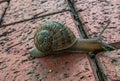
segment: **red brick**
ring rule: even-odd
[[[99,64],[103,70],[103,72],[107,78],[108,81],[120,81],[120,50],[116,50],[114,51],[108,52],[104,52],[103,54],[103,52],[98,54],[97,56],[98,58]]]
[[[3,2],[5,3],[0,3],[0,20],[2,16],[4,12],[4,11],[8,4],[6,3],[8,2]]]
[[[99,35],[99,34],[103,29],[107,23],[105,22],[110,19],[111,21],[110,25],[108,27],[105,31],[102,36],[104,40],[108,42],[108,43],[112,43],[119,42],[120,40],[120,35],[119,37],[120,31],[119,32],[120,28],[120,24],[119,21],[120,23],[119,15],[120,11],[119,10],[120,0],[107,0],[106,2],[102,0],[103,1],[97,0],[99,1],[95,0],[75,0],[75,4],[76,6],[80,17],[83,17],[81,18],[83,23],[85,23],[85,30],[87,34],[91,37],[96,36],[94,35]]]
[[[25,70],[29,67],[31,67],[32,63],[31,65],[31,61],[28,61],[23,63],[24,60],[29,59],[25,56],[21,56],[20,54],[15,55],[13,54],[8,54],[10,55],[3,53],[5,54],[1,54],[0,52],[1,57],[0,62],[1,67],[0,65],[0,81],[9,81],[7,80],[11,81],[15,80],[13,81],[19,81],[20,80],[21,81],[26,81],[24,80],[29,79],[29,76],[25,75]],[[17,79],[19,78],[19,80]]]
[[[50,57],[42,58],[43,61],[41,62],[39,60],[40,60],[42,59],[38,59],[38,63],[38,64],[40,63],[42,64],[36,67],[36,69],[38,69],[44,77],[47,76],[45,79],[45,81],[49,80],[50,79],[52,81],[59,81],[57,80],[64,81],[69,81],[67,80],[71,81],[70,80],[76,81],[80,80],[81,81],[85,81],[89,80],[91,81],[95,81],[95,79],[92,71],[87,57],[85,56],[87,55],[75,54],[76,55],[70,54],[66,54],[68,55],[64,55],[55,57]],[[53,71],[49,73],[49,70]],[[41,68],[38,67],[42,66],[41,67]],[[54,78],[51,78],[52,77]]]
[[[55,56],[49,56],[37,59],[33,59],[33,60],[28,59],[28,54],[27,56],[23,56],[19,53],[17,54],[11,53],[13,54],[7,54],[3,53],[5,54],[0,54],[2,59],[0,59],[0,61],[1,65],[5,67],[0,70],[0,80],[2,81],[4,80],[9,81],[7,80],[14,81],[12,80],[19,81],[19,80],[22,81],[28,80],[29,81],[32,79],[34,81],[42,80],[47,81],[66,81],[71,80],[76,81],[80,80],[81,81],[87,81],[87,80],[91,81],[95,81],[95,79],[87,57],[87,55],[75,54],[64,54]],[[24,52],[26,51],[23,51],[20,53]]]
[[[7,10],[6,14],[4,18],[4,24],[11,23],[17,21],[31,18],[38,14],[39,15],[43,15],[59,11],[66,10],[68,8],[66,2],[63,0],[39,0],[41,1],[37,0],[27,0],[29,1],[25,0],[20,1],[22,0],[18,1],[19,0],[11,0],[10,3],[9,8]]]

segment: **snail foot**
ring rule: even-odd
[[[36,57],[37,58],[46,56],[46,54],[41,52],[37,49],[35,47],[35,49],[30,52],[30,53],[32,57]]]

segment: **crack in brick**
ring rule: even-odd
[[[1,25],[6,12],[9,5],[9,0],[7,0],[6,4],[7,3],[6,5],[8,6],[5,6],[5,7],[2,14],[1,13],[0,20],[0,27],[1,29]]]
[[[37,14],[32,17],[27,19],[21,20],[14,22],[6,24],[0,25],[0,28],[12,25],[24,22],[36,19],[40,18],[44,18],[44,17],[56,14],[68,11],[70,10],[63,10],[61,11],[53,12],[51,13],[38,16],[37,15],[39,14]]]

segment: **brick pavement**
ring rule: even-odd
[[[2,26],[0,33],[0,81],[89,81],[97,81],[98,79],[94,66],[92,66],[92,61],[91,61],[87,54],[70,54],[54,55],[48,56],[41,58],[32,58],[29,53],[33,48],[35,48],[33,41],[34,32],[42,21],[48,20],[57,21],[66,25],[71,29],[78,38],[80,37],[80,33],[79,30],[74,22],[74,20],[71,14],[72,14],[69,10],[67,2],[64,0],[49,0],[51,1],[43,0],[40,1],[36,0],[30,0],[26,1],[26,0],[21,1],[15,0],[10,0],[9,6],[3,18]],[[111,22],[108,29],[107,29],[103,35],[104,40],[108,42],[108,43],[112,43],[119,42],[119,28],[120,30],[119,23],[119,4],[120,4],[119,0],[116,0],[105,2],[102,0],[96,1],[98,0],[74,0],[74,3],[80,17],[82,16],[83,23],[85,23],[85,30],[87,34],[88,35],[92,37],[100,32],[105,24],[106,24],[106,20],[110,17]],[[101,69],[108,81],[119,81],[120,79],[120,69],[119,62],[120,64],[119,56],[120,51],[115,50],[117,51],[106,52],[102,52],[97,55],[98,61]],[[0,8],[0,12],[3,12],[4,7],[6,6],[4,1],[3,3],[0,3],[4,6]]]
[[[119,81],[120,79],[120,50],[117,50],[109,52],[104,52],[103,54],[103,52],[97,55],[99,63],[100,63],[101,68],[102,68],[104,73],[107,78],[108,81]]]
[[[85,25],[86,33],[89,34],[87,35],[92,37],[98,35],[99,35],[99,34],[105,26],[109,19],[111,22],[108,27],[105,31],[102,36],[105,42],[106,40],[108,43],[112,43],[119,42],[120,40],[120,36],[118,36],[120,33],[120,25],[119,27],[120,23],[119,23],[120,21],[119,16],[120,12],[119,5],[120,5],[120,1],[118,0],[107,1],[97,0],[99,1],[95,0],[82,0],[75,2],[75,4],[77,8],[78,12],[80,16],[83,20],[83,24],[84,22],[86,26]]]

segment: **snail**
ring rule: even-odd
[[[87,53],[93,51],[100,50],[98,49],[103,49],[103,47],[110,47],[114,49],[115,49],[115,48],[109,45],[104,42],[101,41],[99,37],[98,38],[88,39],[84,39],[76,38],[76,36],[74,34],[69,28],[62,24],[54,21],[45,21],[47,22],[43,22],[40,26],[35,33],[34,38],[34,43],[36,47],[33,51],[30,52],[30,54],[34,57],[41,57],[45,56],[49,54],[55,54],[67,52],[74,53],[74,52]]]

